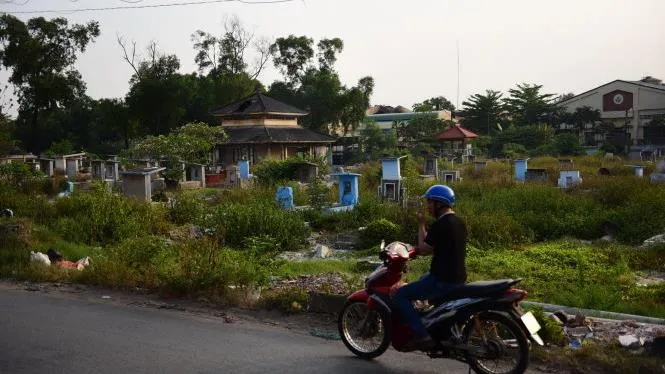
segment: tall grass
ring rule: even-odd
[[[296,213],[280,209],[274,201],[254,200],[243,204],[235,203],[219,205],[204,221],[203,225],[215,230],[217,236],[223,238],[225,244],[239,249],[247,238],[255,236],[269,236],[275,239],[280,248],[284,250],[296,250],[302,247],[309,235],[310,230],[300,215]]]
[[[168,226],[165,219],[166,209],[154,208],[149,204],[140,202],[111,193],[101,185],[91,191],[77,192],[69,198],[59,199],[55,204],[55,214],[54,219],[50,224],[62,237],[74,242],[94,245],[116,243],[128,238],[134,238],[150,234],[164,233]]]

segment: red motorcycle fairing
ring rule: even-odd
[[[357,291],[350,295],[347,299],[353,301],[366,301],[369,299],[369,295],[367,291],[364,289]]]

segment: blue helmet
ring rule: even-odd
[[[444,185],[432,185],[426,192],[424,196],[426,199],[439,201],[448,205],[451,207],[454,206],[455,200],[455,194],[453,190],[449,187]]]

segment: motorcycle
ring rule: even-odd
[[[474,282],[458,286],[442,300],[429,300],[429,308],[417,308],[430,335],[436,342],[436,347],[426,353],[431,358],[447,358],[467,363],[475,372],[485,374],[520,374],[525,372],[529,363],[530,344],[544,345],[538,333],[541,327],[531,312],[524,313],[519,304],[527,297],[527,292],[514,288],[522,279],[503,280]],[[407,262],[417,255],[416,247],[400,242],[394,242],[385,247],[382,242],[379,258],[384,262],[365,279],[365,288],[350,295],[339,315],[338,324],[339,334],[347,348],[360,358],[373,359],[383,354],[391,345],[398,351],[404,352],[405,345],[414,337],[411,330],[391,300],[391,293],[402,284],[402,275],[407,272]]]

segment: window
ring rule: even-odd
[[[244,159],[249,161],[251,163],[249,164],[254,164],[254,148],[251,146],[242,146],[240,147],[235,147],[233,150],[233,163],[237,163],[239,161]]]

